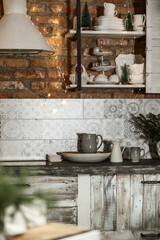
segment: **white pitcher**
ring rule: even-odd
[[[115,140],[111,142],[113,143],[112,151],[111,155],[110,162],[119,163],[119,162],[123,162],[122,154],[123,154],[125,147],[124,147],[121,152],[120,143],[120,142],[119,140]]]

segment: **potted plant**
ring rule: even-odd
[[[40,190],[33,195],[26,194],[26,188],[29,186],[26,181],[28,175],[24,171],[15,174],[15,171],[6,173],[4,169],[0,166],[0,240],[5,240],[7,236],[11,236],[17,234],[21,234],[28,230],[27,228],[44,224],[46,221],[46,215],[45,217],[46,209],[46,202],[50,204],[51,200],[54,205],[56,200],[54,196],[46,192],[43,192]],[[36,223],[36,218],[34,221],[35,214],[40,217]],[[32,212],[33,208],[35,210]]]
[[[136,133],[139,133],[141,138],[145,139],[149,144],[150,152],[152,158],[156,158],[159,156],[160,158],[160,154],[158,146],[159,146],[160,138],[160,114],[156,115],[152,113],[148,113],[145,117],[142,113],[137,116],[132,115],[131,120],[131,122],[135,125],[136,129]],[[158,156],[157,154],[158,152]]]

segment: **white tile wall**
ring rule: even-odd
[[[122,140],[122,145],[127,146],[144,146],[146,153],[146,157],[149,157],[147,144],[136,135],[134,126],[129,122],[131,114],[136,115],[140,113],[146,114],[150,112],[156,113],[160,113],[160,99],[83,99],[65,99],[67,100],[59,99],[1,99],[0,102],[0,155],[0,160],[34,160],[45,159],[46,154],[51,154],[63,151],[77,151],[77,133],[92,133],[101,134],[105,140],[108,140],[117,138]]]

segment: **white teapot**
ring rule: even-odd
[[[113,145],[111,155],[110,162],[118,163],[123,162],[122,154],[123,154],[125,147],[122,149],[122,152],[120,146],[120,141],[118,140],[113,140],[112,143]]]

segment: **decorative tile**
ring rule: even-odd
[[[133,141],[134,140],[139,138],[139,134],[136,133],[136,129],[134,125],[128,120],[124,120],[124,137],[129,139]]]
[[[1,99],[0,102],[0,113],[1,119],[21,119],[22,117],[22,112],[23,108],[22,104],[23,100],[19,99]]]
[[[54,154],[58,152],[71,151],[77,151],[77,140],[45,140],[45,153],[48,154]]]
[[[111,119],[120,118],[118,119],[123,118],[124,111],[123,106],[123,104],[124,100],[118,99],[108,99],[110,100],[105,100],[104,103],[104,117],[107,118]]]
[[[22,141],[22,157],[23,159],[36,160],[41,160],[46,159],[46,156],[44,140],[29,140],[27,141]]]
[[[101,120],[45,120],[47,121],[43,121],[44,139],[77,139],[77,133],[91,133],[102,134],[103,132],[103,126],[102,128],[103,121]]]
[[[20,141],[15,141],[11,140],[13,141],[1,141],[1,145],[2,151],[1,160],[20,160],[18,159],[22,160],[22,142]]]
[[[2,120],[1,125],[1,135],[2,133],[1,138],[4,139],[20,139],[21,137],[21,121],[19,120]]]
[[[22,132],[20,140],[21,139],[44,139],[44,135],[43,122],[42,120],[21,120],[20,123],[21,121],[21,126]]]
[[[131,118],[131,114],[135,115],[136,116],[141,113],[143,113],[144,109],[143,108],[143,100],[141,99],[125,99],[124,102],[124,117],[125,119],[129,119]]]
[[[104,100],[102,99],[84,99],[84,118],[95,118],[97,119],[104,118]]]
[[[124,135],[124,126],[123,119],[114,119],[116,120],[106,119],[108,120],[104,120],[103,125],[103,135],[104,139],[123,139]]]
[[[25,99],[23,102],[23,119],[55,119],[76,118],[81,119],[83,116],[83,100],[67,99],[42,99]]]
[[[144,113],[145,115],[149,113],[158,114],[160,114],[160,100],[158,99],[147,99],[149,100],[144,100]]]

